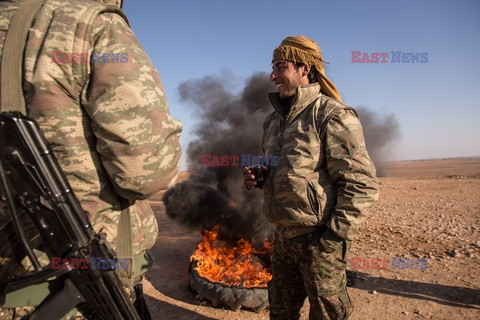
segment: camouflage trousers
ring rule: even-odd
[[[353,305],[348,295],[346,285],[346,259],[351,245],[351,241],[344,241],[341,247],[331,254],[323,251],[319,241],[322,231],[317,231],[287,239],[280,232],[276,232],[272,265],[272,279],[268,285],[270,308],[270,319],[280,319],[291,320],[300,318],[300,311],[307,297],[310,305],[309,319],[325,319],[334,320],[347,319],[353,311]]]

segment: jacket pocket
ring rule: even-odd
[[[317,217],[317,218],[320,223],[322,209],[318,199],[318,194],[314,185],[312,181],[307,181],[307,196],[310,207]]]
[[[307,191],[308,201],[312,211],[316,214],[318,221],[318,225],[324,225],[330,219],[332,206],[335,203],[330,203],[328,194],[322,185],[316,179],[312,179],[307,181]]]

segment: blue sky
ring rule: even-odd
[[[355,107],[364,106],[381,115],[394,115],[400,125],[401,137],[396,144],[390,160],[411,160],[480,155],[480,0],[445,1],[441,0],[367,1],[322,1],[244,0],[240,1],[218,0],[186,0],[138,1],[126,0],[123,8],[134,31],[161,75],[172,115],[183,122],[184,129],[180,140],[185,150],[189,141],[195,138],[192,132],[195,121],[193,109],[179,100],[178,85],[182,82],[207,76],[226,76],[233,92],[242,88],[246,80],[256,72],[271,72],[271,52],[286,36],[303,34],[317,41],[323,52],[324,59],[328,61],[327,74],[338,87],[345,103]],[[352,51],[389,53],[388,63],[352,63]],[[427,63],[392,63],[392,50],[407,53],[428,53]]]

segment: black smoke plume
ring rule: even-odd
[[[207,77],[182,83],[179,87],[180,96],[183,101],[189,102],[198,118],[198,125],[195,129],[196,139],[188,145],[187,159],[189,178],[167,191],[163,199],[166,207],[167,214],[181,223],[195,230],[207,229],[220,224],[220,235],[222,239],[235,241],[244,237],[259,246],[265,239],[271,239],[274,228],[263,216],[263,192],[259,189],[248,191],[243,186],[243,176],[242,155],[261,156],[261,143],[264,118],[273,110],[268,100],[268,93],[276,90],[266,73],[257,73],[248,79],[244,88],[236,95],[226,88],[230,85],[218,77]],[[230,156],[238,157],[237,161],[231,161],[225,166],[202,166],[202,157],[205,153],[214,157]]]
[[[254,245],[259,244],[265,239],[272,239],[274,227],[263,217],[263,192],[258,189],[247,191],[243,185],[243,177],[242,154],[261,155],[261,143],[264,119],[273,109],[268,99],[268,93],[276,90],[266,73],[257,73],[248,79],[244,88],[236,95],[228,89],[229,84],[221,78],[209,76],[196,80],[189,80],[178,86],[182,101],[189,102],[198,118],[198,125],[195,129],[196,139],[189,144],[187,150],[189,178],[167,191],[163,198],[166,208],[167,215],[194,230],[209,229],[216,225],[220,225],[220,235],[222,239],[235,241],[241,238],[249,239]],[[358,108],[359,114],[363,124],[369,152],[376,163],[381,161],[388,147],[398,135],[398,124],[393,115],[383,118],[377,116],[367,108]],[[230,162],[225,166],[202,166],[202,157],[206,154],[217,157],[226,156],[239,156],[237,166]]]
[[[366,144],[369,154],[376,166],[377,172],[377,176],[384,176],[384,171],[383,166],[385,161],[389,160],[395,146],[401,135],[400,130],[400,126],[394,114],[386,115],[381,115],[366,107],[360,106],[355,108],[359,115],[363,127]]]

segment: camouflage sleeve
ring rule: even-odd
[[[337,201],[335,209],[330,220],[327,224],[328,229],[323,238],[328,241],[353,240],[361,224],[367,216],[367,210],[378,198],[379,193],[375,167],[367,152],[362,127],[358,118],[352,110],[342,110],[331,119],[326,128],[326,159],[328,172],[337,189]]]
[[[179,159],[181,154],[179,140],[182,127],[180,122],[176,120],[170,115],[160,76],[128,25],[118,14],[105,13],[98,16],[94,22],[94,44],[90,65],[90,78],[83,92],[84,105],[92,121],[92,129],[97,139],[96,147],[101,156],[102,163],[116,192],[121,196],[128,199],[144,199],[174,183],[178,173]]]

